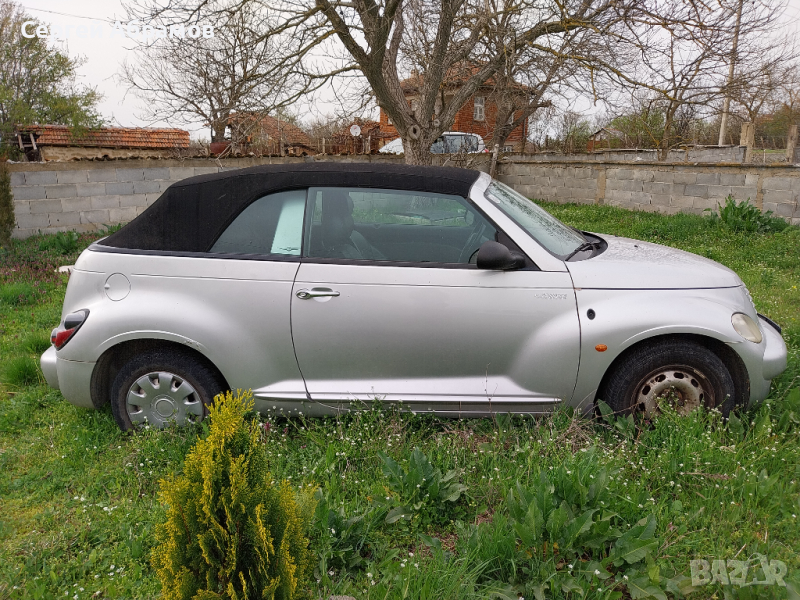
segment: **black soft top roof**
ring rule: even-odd
[[[143,213],[117,232],[99,242],[100,245],[117,248],[162,251],[193,252],[207,252],[222,232],[245,207],[265,194],[290,189],[322,186],[327,187],[367,187],[416,191],[467,196],[470,188],[480,175],[478,171],[458,168],[360,163],[325,162],[294,165],[267,165],[192,177],[173,184]]]

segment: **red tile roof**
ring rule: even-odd
[[[178,129],[136,128],[105,127],[85,131],[82,135],[76,136],[71,134],[69,126],[55,125],[18,125],[16,131],[35,134],[37,146],[61,146],[84,147],[161,149],[172,148],[189,148],[189,132]]]
[[[245,113],[238,113],[231,116],[228,121],[230,126],[239,128],[242,134],[255,138],[261,138],[262,141],[283,139],[286,146],[304,146],[310,148],[314,146],[310,137],[303,130],[289,122],[267,115],[256,115]]]

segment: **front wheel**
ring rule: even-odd
[[[728,416],[734,404],[735,385],[731,375],[720,358],[710,350],[696,343],[671,340],[654,343],[629,353],[615,367],[598,397],[607,402],[614,412],[625,414],[641,413],[649,418],[658,413],[664,402],[671,405],[678,414],[685,415],[700,407],[717,408],[724,416]]]
[[[111,392],[111,409],[116,422],[123,431],[139,426],[149,425],[155,428],[162,428],[172,423],[181,426],[201,421],[214,397],[223,390],[224,386],[215,372],[192,357],[182,353],[168,350],[148,352],[134,357],[121,368],[114,380]]]

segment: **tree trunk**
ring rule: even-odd
[[[487,146],[489,148],[493,148],[497,145],[500,149],[504,147],[506,142],[512,131],[510,126],[504,125],[506,126],[498,126],[496,127],[491,140]]]
[[[405,159],[405,163],[409,165],[432,165],[432,155],[430,151],[431,142],[421,135],[420,138],[415,140],[407,137],[403,139],[403,143]]]
[[[212,124],[212,142],[221,142],[225,141],[225,134],[226,126],[223,124]]]
[[[663,132],[658,154],[658,161],[663,162],[667,161],[669,155],[671,130],[674,120],[674,115],[675,109],[669,108],[666,113],[665,118],[664,134]]]

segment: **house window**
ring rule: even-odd
[[[515,115],[515,111],[512,111],[510,115],[507,123],[510,125],[513,124]]]
[[[511,145],[508,145],[504,146],[502,151],[506,153],[515,151],[514,150],[514,147]]]
[[[474,108],[473,119],[476,121],[485,121],[485,97],[474,97]]]

